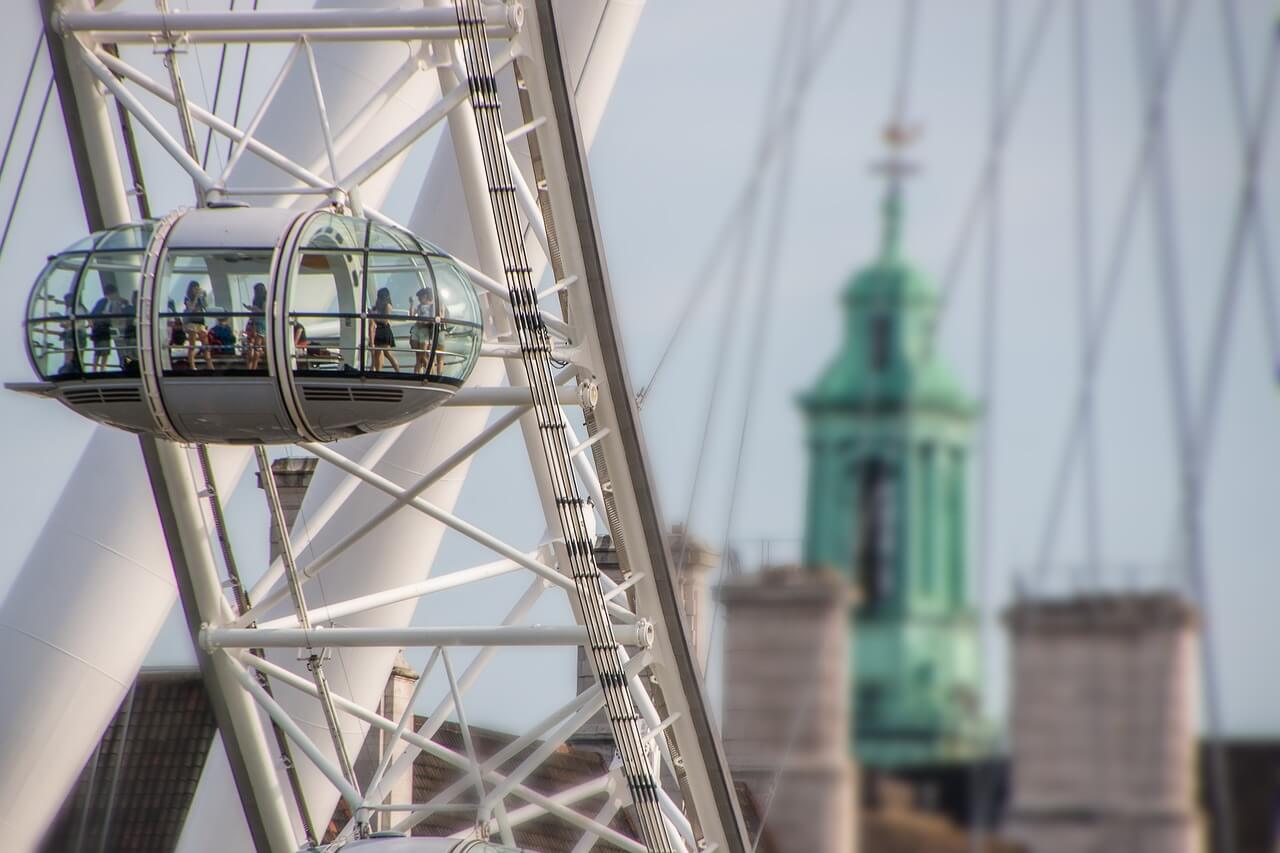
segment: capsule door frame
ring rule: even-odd
[[[190,209],[181,208],[171,212],[158,221],[147,244],[139,287],[137,311],[139,372],[144,399],[163,438],[177,442],[185,441],[170,418],[165,404],[159,356],[161,344],[158,338],[159,320],[158,302],[155,298],[160,272],[167,257],[167,241],[172,228]]]

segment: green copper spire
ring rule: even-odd
[[[807,565],[832,567],[846,573],[860,589],[862,601],[854,625],[855,756],[865,765],[887,767],[971,758],[979,738],[976,625],[968,604],[966,545],[967,462],[974,407],[929,342],[937,307],[935,291],[904,256],[905,179],[912,169],[902,156],[905,134],[890,133],[890,155],[876,170],[886,176],[878,257],[851,277],[843,292],[844,332],[838,353],[800,402],[806,418],[810,464],[804,554]]]
[[[881,208],[882,214],[882,233],[880,259],[884,261],[897,259],[900,253],[903,213],[903,174],[899,172],[890,174]]]

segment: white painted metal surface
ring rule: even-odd
[[[466,70],[458,47],[436,37],[406,45],[334,44],[318,52],[301,42],[293,68],[271,90],[284,107],[236,131],[196,108],[190,113],[260,156],[214,178],[194,163],[125,87],[139,86],[187,108],[127,63],[97,51],[90,37],[73,46],[71,64],[121,73],[128,82],[102,79],[208,197],[278,192],[280,203],[316,204],[318,195],[384,222],[378,190],[428,124],[447,114],[450,130],[439,146],[410,227],[474,265],[488,294],[487,357],[474,374],[472,404],[447,407],[390,434],[327,446],[299,445],[323,461],[290,539],[306,586],[288,595],[274,566],[251,592],[258,606],[238,618],[217,590],[219,568],[209,556],[208,533],[190,489],[189,455],[173,444],[146,451],[193,633],[201,634],[205,682],[227,736],[238,738],[231,761],[215,746],[179,845],[188,851],[249,849],[248,811],[259,845],[289,851],[280,831],[294,807],[288,796],[263,792],[284,779],[261,749],[267,715],[292,742],[311,825],[323,828],[341,795],[357,818],[339,837],[348,840],[421,750],[464,771],[463,781],[397,819],[404,831],[472,788],[479,797],[475,836],[513,840],[513,828],[547,813],[627,851],[646,847],[603,824],[634,795],[649,841],[663,851],[685,853],[706,844],[735,853],[744,850],[737,811],[681,622],[660,521],[652,501],[626,373],[621,364],[583,158],[641,7],[633,3],[564,4],[565,23],[556,34],[550,2],[539,2],[532,27],[495,51],[496,90],[477,90],[473,72],[467,101],[457,97]],[[548,716],[481,765],[473,750],[466,715],[467,694],[501,646],[580,642],[585,633],[612,651],[598,661],[601,683]],[[530,543],[509,543],[453,511],[471,459],[495,434],[484,426],[491,406],[516,406],[503,425],[519,423],[550,539],[530,552]],[[446,529],[455,531],[504,558],[466,576],[471,583],[514,570],[531,572],[525,594],[484,628],[408,628],[417,596],[453,586],[427,577]],[[531,772],[608,701],[627,757],[628,779],[610,772],[550,796],[527,785]],[[512,231],[499,244],[493,228],[514,222],[490,215],[493,173],[480,168],[482,156],[519,170],[509,180],[519,195],[524,249],[536,256],[555,253],[555,279],[542,307],[525,305],[533,292],[503,286]],[[442,661],[450,687],[418,729],[373,714],[400,644],[437,646],[427,669]],[[556,349],[565,366],[537,374],[535,407],[516,356],[531,364],[534,341],[513,338],[513,309],[574,344]],[[627,541],[628,595],[595,574],[588,548],[607,514],[615,542]],[[394,733],[401,743],[385,756],[365,791],[340,756],[357,751],[370,724]],[[522,625],[539,598],[564,592],[587,629]],[[502,124],[480,122],[492,134],[479,145],[471,110],[492,109],[487,91],[501,100]],[[449,718],[457,718],[467,750],[458,754],[431,739]],[[456,675],[443,645],[482,643],[479,653]],[[308,658],[330,674],[308,678],[295,650],[299,644],[333,652]],[[82,128],[100,158],[110,152],[108,129],[100,122]],[[662,778],[666,766],[680,781],[680,794],[658,793],[644,780]],[[195,21],[212,38],[251,21]],[[406,91],[438,77],[430,98],[400,100]],[[605,794],[598,820],[577,811],[580,802]],[[296,133],[308,112],[319,115],[320,134]],[[555,453],[538,438],[545,430],[564,430]],[[342,620],[340,627],[307,627],[319,613]],[[232,647],[270,647],[265,660]],[[269,695],[249,672],[254,669],[272,679]],[[525,85],[518,89],[508,62],[514,58]],[[300,181],[298,191],[280,192],[282,179]],[[547,262],[531,257],[535,282]],[[504,768],[511,758],[532,747],[517,767]],[[121,186],[106,194],[118,208]],[[615,641],[641,647],[627,654]],[[303,838],[294,813],[293,839]]]

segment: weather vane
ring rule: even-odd
[[[888,149],[887,157],[872,163],[872,171],[896,179],[914,174],[917,170],[917,165],[904,157],[905,150],[916,142],[922,132],[922,127],[918,124],[912,124],[896,119],[886,125],[882,133],[882,137]]]

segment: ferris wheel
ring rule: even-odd
[[[3,698],[0,789],[12,793],[4,834],[21,847],[34,843],[141,663],[177,589],[225,749],[211,752],[182,837],[182,850],[514,850],[522,826],[550,818],[581,834],[577,849],[746,851],[742,820],[687,635],[618,335],[584,156],[636,19],[628,4],[493,3],[470,0],[421,8],[336,8],[177,13],[44,0],[45,34],[91,236],[51,255],[30,296],[25,329],[35,380],[10,387],[50,398],[103,425],[90,442],[91,478],[64,493],[58,513],[77,520],[70,535],[42,537],[6,604],[7,682],[39,685]],[[595,683],[492,754],[477,753],[467,721],[467,694],[506,649],[581,647]],[[546,531],[536,542],[510,541],[455,510],[471,462],[505,432],[519,430],[534,488],[528,495],[499,479],[485,502],[539,507]],[[283,56],[259,103],[228,121],[190,95],[190,59],[204,45],[277,46]],[[528,782],[550,755],[603,708],[616,757],[594,779],[550,796]],[[259,507],[281,546],[268,568],[242,577],[235,555],[246,537],[224,504],[248,468],[257,469],[267,499]],[[379,210],[408,151],[434,132],[441,138],[413,217],[401,224]],[[266,445],[291,445],[320,465],[297,524],[290,530]],[[445,683],[421,677],[403,717],[386,720],[375,709],[401,648],[430,649],[425,673],[444,671]],[[419,599],[466,586],[492,605],[485,624],[411,626]],[[423,752],[455,769],[457,779],[427,803],[387,803],[389,790]],[[194,194],[172,211],[151,210],[140,150],[156,153],[189,178]],[[440,575],[431,571],[446,533],[490,552],[485,563]],[[371,778],[358,778],[352,763],[371,726],[387,732]],[[409,838],[415,826],[440,813],[466,816],[449,838]],[[555,597],[574,615],[566,624],[527,624],[531,609]],[[604,534],[618,551],[619,577],[600,572],[593,549]],[[450,717],[462,729],[461,751],[432,738]],[[204,135],[229,148],[219,175],[210,166]],[[522,577],[524,591],[512,601],[485,587]],[[350,820],[326,838],[325,827],[340,802]],[[434,709],[415,727],[414,707]]]

